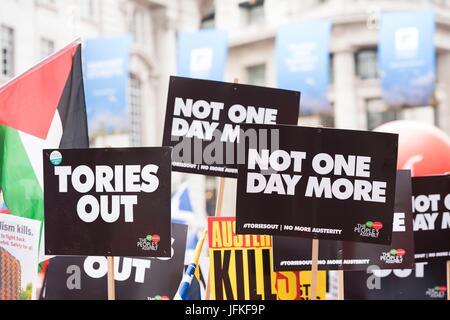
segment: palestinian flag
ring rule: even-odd
[[[0,184],[5,202],[11,214],[42,221],[44,217],[43,177],[43,159],[42,150],[56,148],[87,148],[89,143],[82,72],[81,51],[81,43],[77,41],[53,55],[22,75],[10,81],[0,88]]]

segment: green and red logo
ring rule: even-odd
[[[156,244],[160,244],[159,243],[161,239],[159,235],[157,234],[153,235],[148,235],[146,238],[146,239],[148,242],[152,242]]]
[[[392,249],[387,252],[383,252],[381,256],[380,257],[380,261],[383,261],[388,264],[399,264],[403,262],[403,258],[406,254],[406,250],[401,248],[397,249]]]
[[[379,229],[380,231],[383,227],[383,224],[380,222],[374,222],[370,221],[366,222],[366,224],[367,229],[368,228],[372,228],[378,231]]]
[[[405,250],[400,248],[401,249],[391,249],[390,252],[391,255],[394,256],[402,257],[405,256],[406,252]]]
[[[137,243],[137,247],[139,247],[143,249],[141,250],[148,251],[156,251],[158,250],[158,246],[161,240],[161,239],[160,235],[156,234],[151,235],[151,233],[144,238],[140,238],[138,242]]]
[[[167,296],[164,296],[158,295],[152,298],[150,298],[150,300],[161,301],[167,301],[171,299]]]
[[[434,289],[436,291],[442,292],[446,292],[447,291],[447,287],[445,286],[435,286]]]
[[[354,232],[359,234],[362,237],[378,238],[379,236],[380,231],[383,227],[383,223],[377,221],[375,222],[371,221],[367,221],[367,222],[363,224],[359,224],[355,227]]]
[[[445,298],[446,290],[447,292],[447,287],[443,285],[439,286],[435,286],[434,288],[430,288],[426,291],[426,295],[432,298],[438,298],[442,299]]]

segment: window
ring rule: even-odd
[[[135,9],[134,9],[133,13],[130,18],[129,25],[129,31],[131,35],[132,35],[135,42],[140,43],[144,43],[145,41],[145,19],[144,12],[137,8]]]
[[[377,53],[377,49],[364,49],[356,52],[356,72],[358,77],[363,80],[374,79],[378,79],[378,70]]]
[[[45,38],[41,38],[41,58],[43,59],[51,55],[55,52],[55,45],[54,41]]]
[[[211,29],[215,27],[215,13],[213,12],[209,14],[202,18],[201,25],[201,29]]]
[[[263,24],[265,19],[264,4],[264,0],[253,0],[249,1],[242,2],[238,5],[247,12],[245,12],[247,20],[247,25],[259,25]]]
[[[382,99],[375,98],[377,99],[366,99],[367,120],[367,124],[368,130],[372,130],[387,122],[393,121],[399,119],[399,110],[391,109],[387,107]]]
[[[266,84],[266,65],[264,64],[260,64],[258,65],[252,66],[247,68],[247,81],[249,85],[265,86]]]
[[[12,77],[14,74],[14,29],[2,25],[0,28],[0,76]]]
[[[81,5],[81,16],[84,17],[90,18],[94,17],[96,12],[95,8],[95,4],[94,0],[81,0],[80,7]]]
[[[329,56],[329,68],[328,72],[329,80],[329,84],[334,84],[334,56],[335,55],[331,54]]]
[[[142,87],[141,82],[135,75],[130,75],[130,79],[129,83],[130,87],[129,94],[130,116],[131,124],[131,144],[134,148],[142,145],[141,137],[142,105]]]

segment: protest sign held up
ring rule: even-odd
[[[170,164],[171,148],[131,148],[123,149],[44,150],[45,216],[45,252],[50,255],[70,255],[170,257],[170,216],[171,168]]]
[[[163,146],[174,146],[173,159],[173,170],[183,172],[225,177],[237,177],[237,165],[239,158],[235,146],[239,139],[240,129],[243,124],[297,124],[300,105],[300,92],[246,85],[176,77],[171,77],[168,98],[164,131]]]
[[[394,211],[398,136],[391,134],[344,130],[287,126],[255,126],[246,126],[245,135],[250,138],[240,141],[248,144],[245,164],[239,165],[237,200],[237,233],[252,234],[265,234],[389,244],[391,243],[393,215]],[[249,133],[252,128],[255,133],[252,138]]]
[[[365,270],[370,266],[375,265],[382,269],[411,269],[414,265],[414,244],[413,221],[411,203],[411,177],[409,171],[403,170],[397,172],[395,206],[392,241],[392,245],[383,245],[341,241],[325,240],[320,241],[319,256],[319,270],[346,270],[350,271]],[[311,267],[311,239],[275,236],[273,242],[274,267],[275,271],[284,271],[307,270]]]

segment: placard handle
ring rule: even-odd
[[[107,256],[108,264],[107,278],[108,296],[108,300],[112,301],[116,300],[115,293],[115,284],[114,265],[114,257],[110,256],[108,258]]]
[[[224,194],[225,188],[225,181],[226,181],[224,177],[220,177],[219,176],[218,181],[217,199],[215,213],[214,217],[222,217],[223,213],[222,211]],[[210,274],[209,272],[208,278],[205,295],[206,296],[206,300],[210,300],[211,295],[210,288]],[[235,78],[233,83],[238,84],[239,83],[239,79]]]
[[[447,261],[447,273],[446,271],[447,275],[447,300],[450,300],[450,261]]]
[[[319,240],[317,239],[313,239],[312,242],[312,251],[311,272],[311,300],[317,300],[317,282],[318,266],[319,246]]]
[[[345,296],[344,292],[345,287],[344,286],[344,270],[339,270],[338,273],[338,300],[345,300]]]

